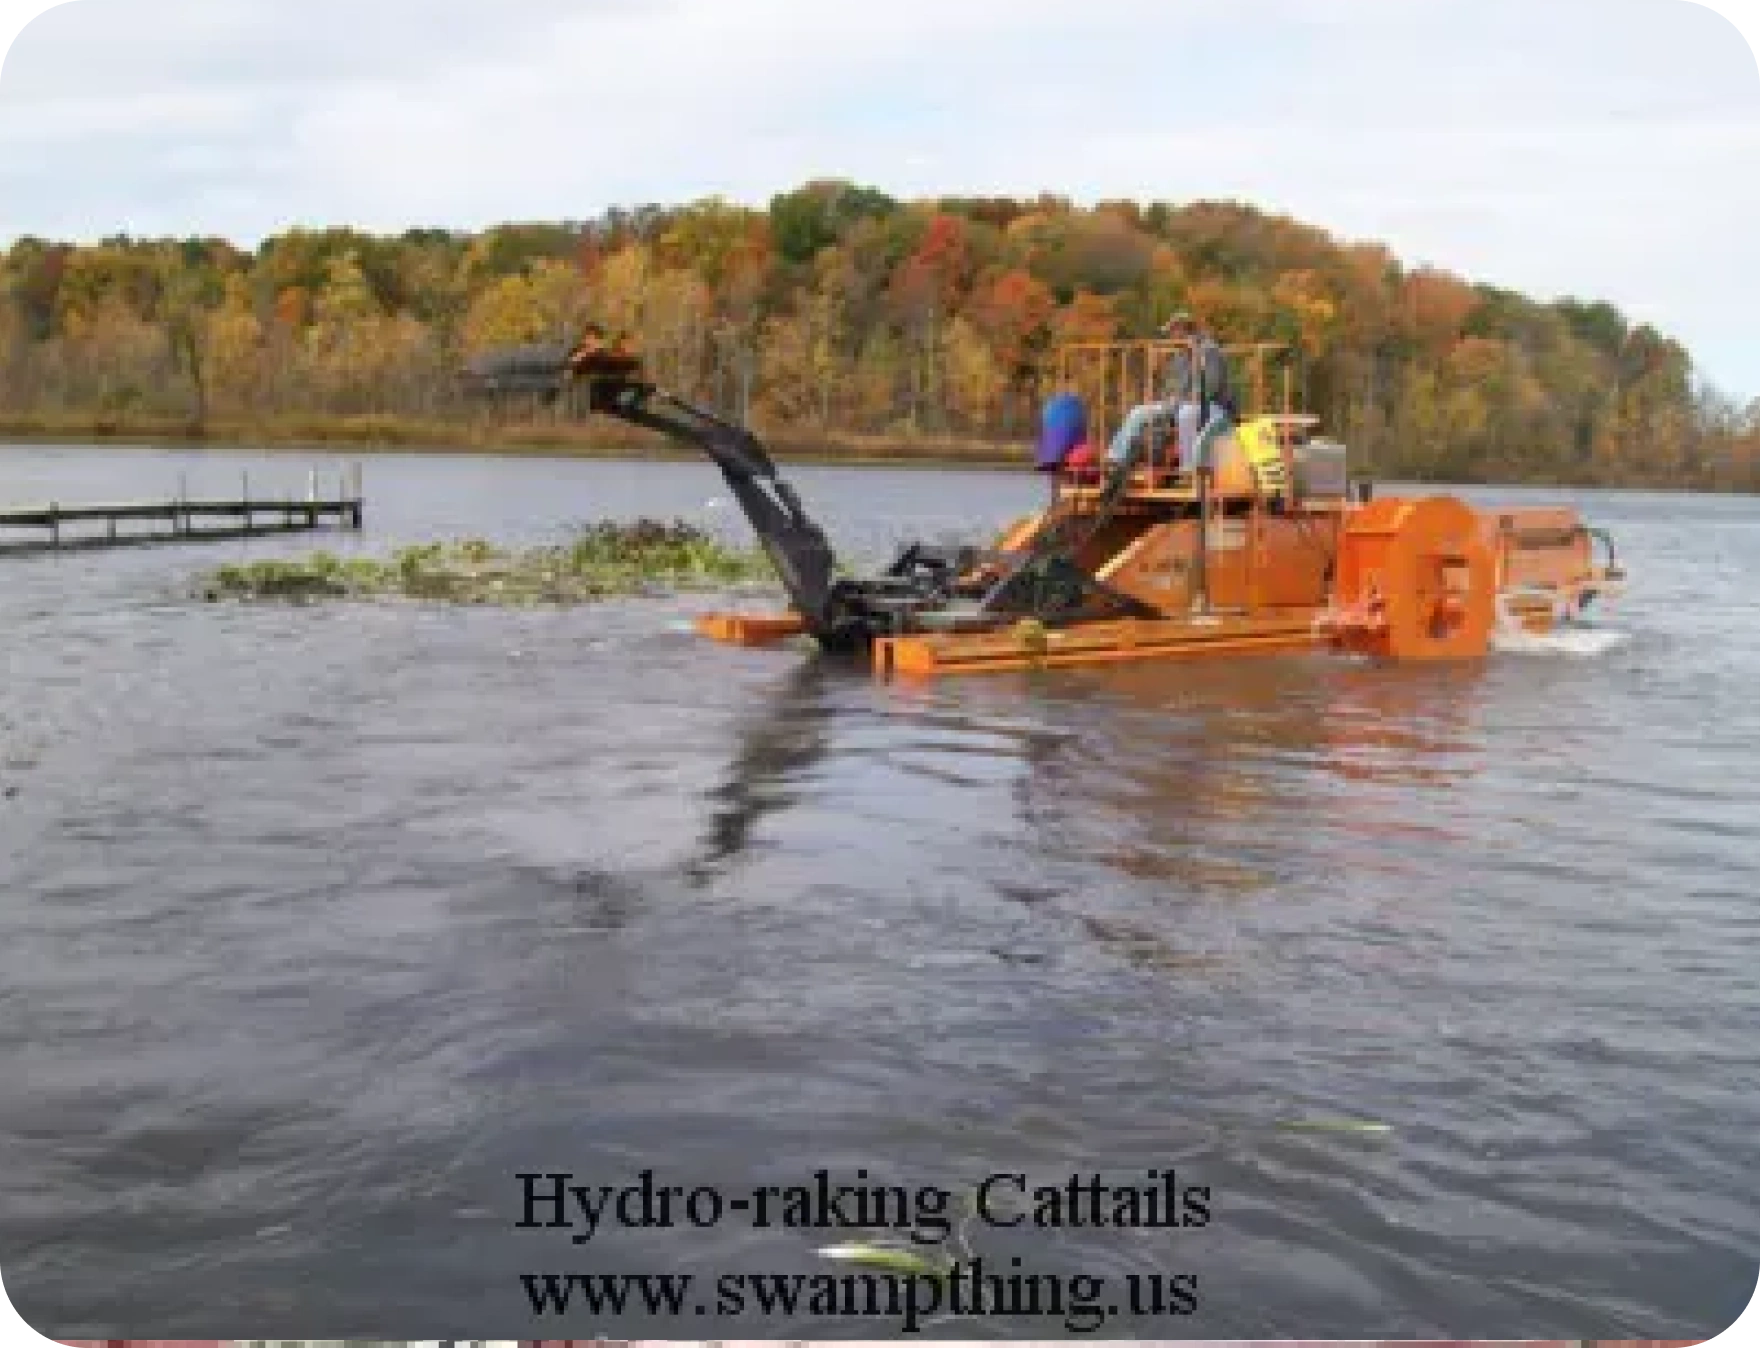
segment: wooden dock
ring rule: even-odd
[[[56,503],[24,508],[0,509],[0,555],[181,543],[199,543],[332,528],[360,531],[364,517],[360,467],[356,464],[328,493],[320,490],[317,472],[311,472],[304,497],[252,495],[246,474],[238,498],[190,498],[181,483],[176,497],[168,501],[73,505]]]

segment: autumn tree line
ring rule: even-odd
[[[209,437],[399,438],[514,444],[555,429],[555,410],[520,405],[488,411],[463,399],[457,372],[471,355],[502,344],[571,340],[589,320],[638,340],[654,378],[790,444],[1020,455],[1053,383],[1052,354],[1061,342],[1148,336],[1172,310],[1190,309],[1226,342],[1283,342],[1296,398],[1378,474],[1427,480],[1597,483],[1760,490],[1760,402],[1739,408],[1700,384],[1681,344],[1599,301],[1539,301],[1430,268],[1407,268],[1382,245],[1340,240],[1315,227],[1238,204],[1106,202],[1087,208],[1053,196],[905,202],[848,181],[813,181],[756,209],[711,199],[680,207],[611,211],[594,220],[380,236],[344,229],[285,231],[249,252],[220,239],[140,240],[120,236],[84,246],[23,237],[0,255],[0,431],[96,434],[152,430]]]

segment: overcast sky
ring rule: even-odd
[[[900,195],[1060,192],[1078,199],[1234,197],[1311,221],[1346,237],[1387,240],[1404,258],[1538,294],[1601,297],[1685,340],[1707,378],[1744,398],[1760,391],[1760,65],[1734,24],[1691,0],[808,0],[72,0],[37,17],[7,52],[0,76],[0,238],[219,233],[245,244],[295,223],[389,230],[591,216],[609,205],[680,203],[713,193],[757,205],[813,176],[853,177]]]

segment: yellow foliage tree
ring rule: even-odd
[[[946,375],[946,393],[949,409],[966,427],[982,427],[988,424],[1002,391],[1004,381],[1002,372],[989,346],[969,320],[960,315],[947,326],[944,342],[944,356]]]
[[[263,389],[265,330],[256,312],[248,282],[241,274],[227,277],[222,305],[209,317],[203,334],[210,395],[216,406],[236,413],[253,409]]]
[[[498,345],[514,345],[540,341],[569,342],[577,336],[589,310],[589,296],[580,270],[571,264],[541,259],[523,274],[504,276],[488,284],[471,303],[464,317],[462,335],[466,351],[478,351]]]
[[[612,332],[639,333],[643,328],[644,296],[653,266],[649,248],[640,244],[629,244],[603,259],[599,268],[592,298],[593,317]]]

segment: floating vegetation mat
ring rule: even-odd
[[[583,603],[607,597],[775,580],[775,571],[761,549],[733,550],[693,524],[643,519],[632,523],[607,521],[590,525],[569,543],[515,551],[477,540],[406,547],[388,558],[341,558],[320,550],[298,561],[270,560],[221,567],[201,578],[199,593],[210,602],[227,599],[302,601],[335,598],[403,598],[473,604],[524,606]]]

